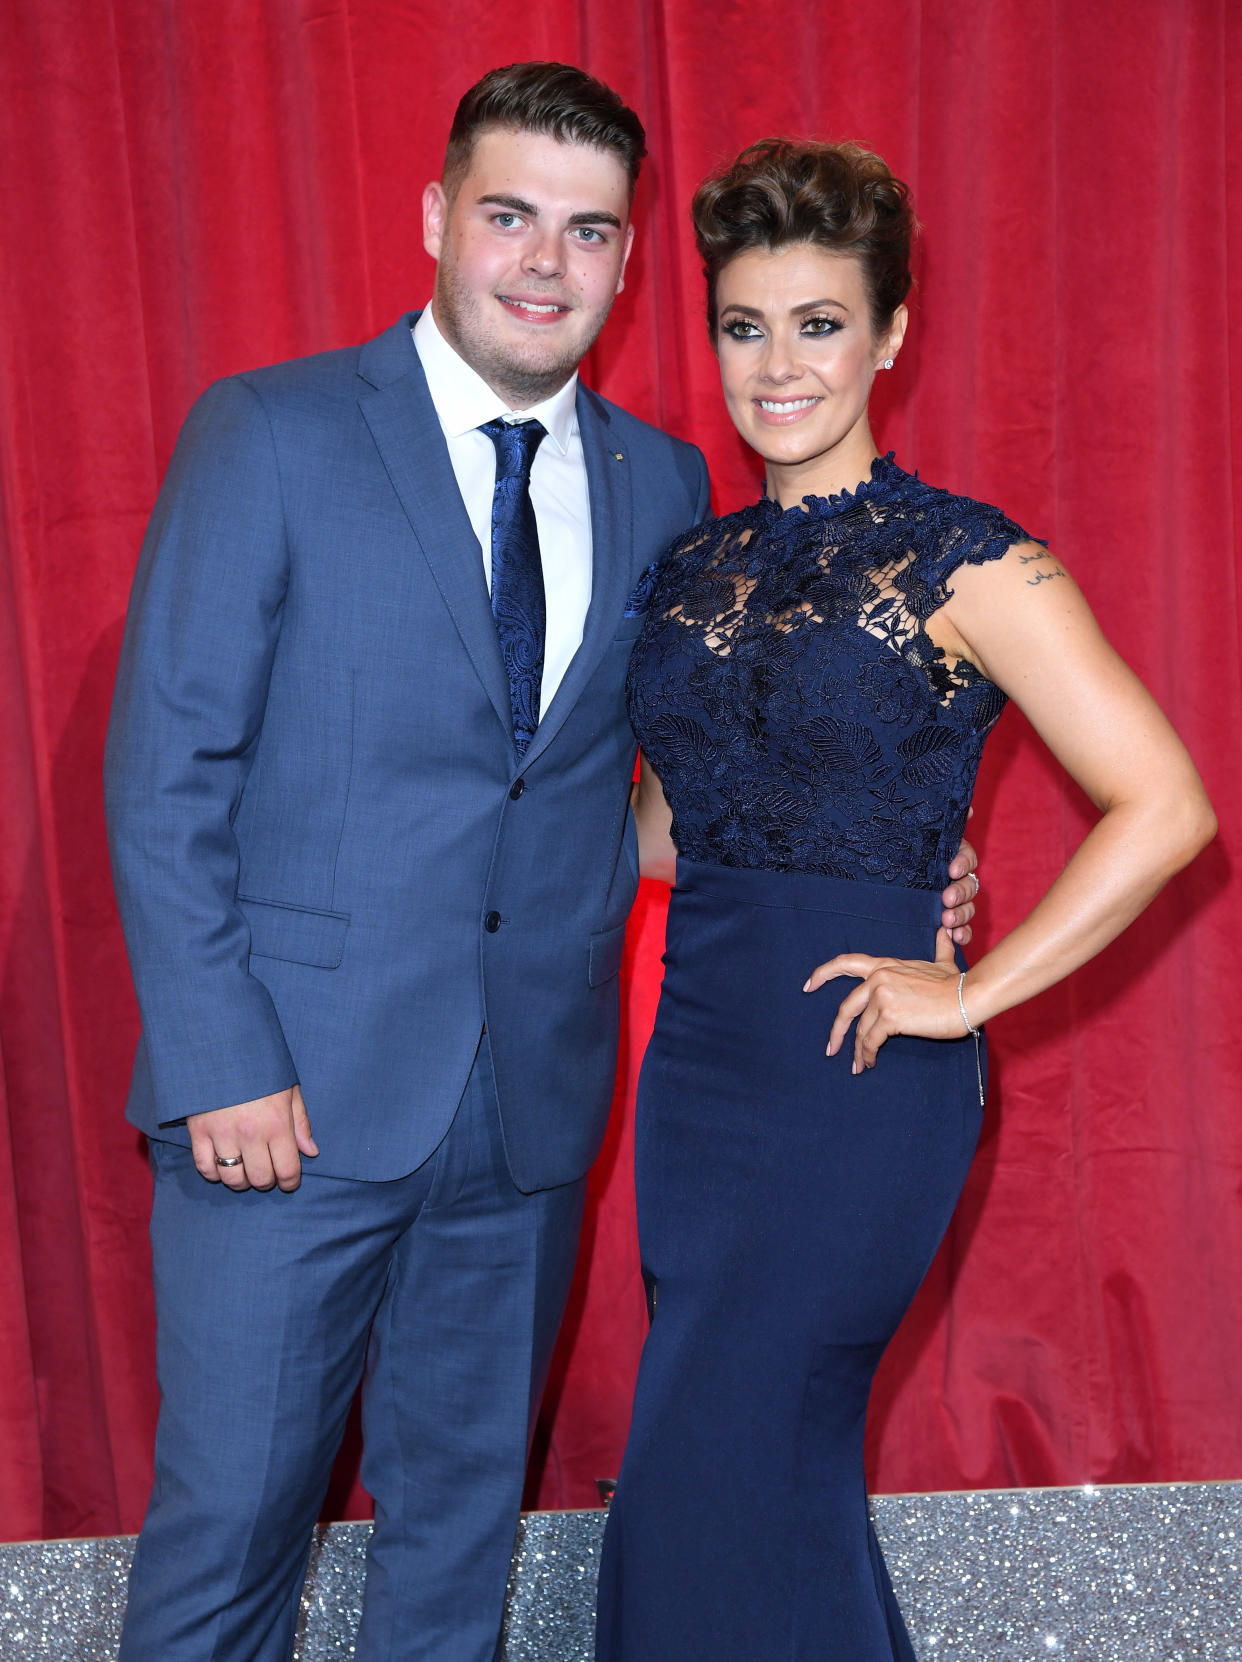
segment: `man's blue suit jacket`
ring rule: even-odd
[[[709,483],[701,454],[580,387],[578,411],[590,490],[595,575],[583,642],[520,764],[512,741],[509,696],[482,565],[405,316],[370,343],[229,378],[208,389],[188,417],[154,513],[134,583],[107,749],[106,788],[113,871],[144,1025],[127,1112],[146,1133],[186,1142],[183,1117],[301,1084],[320,1151],[314,1171],[379,1180],[409,1172],[431,1154],[451,1122],[486,1021],[510,1171],[525,1191],[575,1180],[597,1153],[613,1090],[623,934],[637,879],[628,797],[635,747],[622,700],[627,658],[642,617],[624,615],[641,576],[674,536],[707,512]]]

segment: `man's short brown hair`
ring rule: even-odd
[[[446,149],[443,174],[445,190],[451,197],[470,163],[475,141],[482,132],[493,129],[511,129],[550,136],[562,142],[585,144],[614,153],[626,169],[632,195],[645,151],[645,133],[639,118],[610,87],[575,66],[554,62],[526,62],[492,70],[464,94],[457,107]]]

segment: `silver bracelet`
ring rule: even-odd
[[[969,1036],[973,1037],[975,1044],[977,1078],[980,1108],[985,1105],[985,1095],[980,1052],[980,1030],[971,1023],[965,1007],[963,995],[963,985],[966,972],[961,971],[957,987],[957,996],[960,1014]]]
[[[957,987],[957,997],[960,1013],[967,1032],[977,1038],[980,1030],[971,1023],[964,1004],[963,993],[963,987],[966,971],[961,971]]]

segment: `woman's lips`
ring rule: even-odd
[[[821,397],[815,396],[793,400],[753,399],[752,403],[760,421],[768,425],[783,426],[795,423],[815,409],[822,401]]]

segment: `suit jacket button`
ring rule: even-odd
[[[502,920],[501,915],[498,911],[492,910],[487,913],[484,920],[484,926],[488,933],[494,933],[498,931],[501,926]]]
[[[526,787],[524,778],[518,778],[511,786],[509,793],[510,799],[516,801],[522,796]]]

